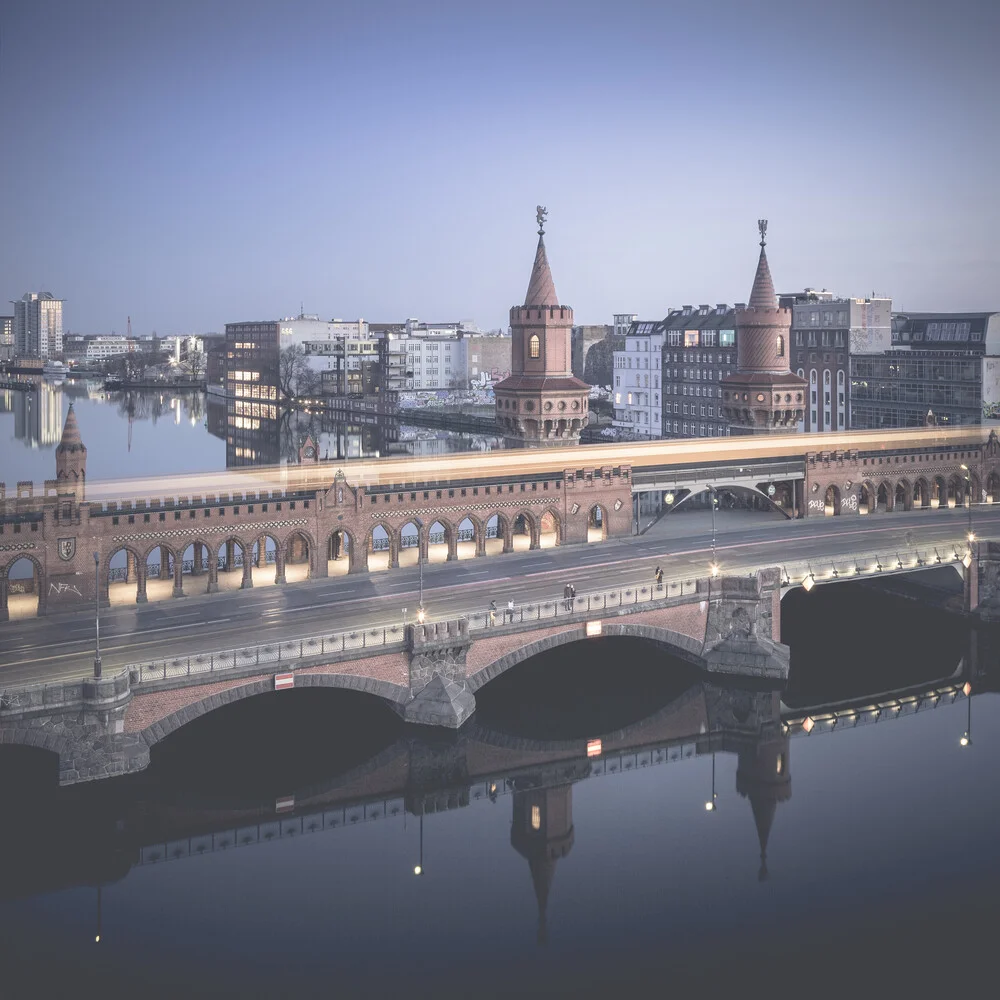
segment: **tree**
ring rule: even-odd
[[[166,356],[164,352],[144,351],[128,351],[108,359],[105,370],[108,374],[117,376],[125,383],[139,382],[144,379],[148,370],[165,362]]]
[[[319,383],[318,374],[310,366],[304,348],[298,344],[293,344],[280,350],[278,369],[278,387],[281,394],[285,399],[292,400],[309,395],[318,389]]]
[[[204,376],[206,368],[206,358],[204,352],[190,350],[187,354],[180,366],[185,375],[189,376],[191,380],[198,380]]]

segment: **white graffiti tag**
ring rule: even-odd
[[[64,583],[52,583],[49,587],[49,594],[59,596],[67,593],[71,593],[82,598],[82,594],[76,585]]]

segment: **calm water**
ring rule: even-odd
[[[208,471],[253,464],[298,463],[300,449],[311,436],[321,459],[368,457],[390,454],[420,454],[489,449],[500,445],[496,438],[383,422],[342,422],[318,413],[286,412],[274,420],[258,420],[228,413],[224,399],[203,393],[140,392],[105,393],[98,382],[69,381],[58,383],[44,381],[31,393],[0,391],[0,481],[32,480],[37,483],[55,476],[55,451],[71,400],[76,412],[82,438],[88,450],[88,479],[101,479]]]
[[[148,773],[128,780],[59,791],[26,781],[33,761],[8,747],[3,854],[7,875],[0,880],[0,951],[5,982],[32,983],[6,995],[41,995],[98,982],[106,995],[141,994],[477,997],[665,995],[681,987],[714,997],[734,987],[767,992],[936,995],[943,988],[994,996],[991,944],[997,927],[1000,716],[993,637],[971,638],[960,624],[848,584],[786,599],[782,621],[794,654],[786,701],[802,706],[932,682],[953,671],[974,646],[981,672],[973,697],[879,723],[801,737],[733,737],[772,697],[767,691],[719,688],[642,644],[610,639],[565,649],[523,664],[479,692],[479,711],[457,736],[409,730],[379,704],[345,692],[303,690],[262,696],[200,719],[159,745]],[[707,719],[729,718],[729,737],[713,756],[718,810],[711,812],[713,745],[699,727]],[[580,741],[602,734],[605,752],[588,760]],[[971,711],[973,744],[959,747]]]

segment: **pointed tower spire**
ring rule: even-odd
[[[73,406],[71,401],[67,414],[60,443],[56,449],[56,478],[64,483],[72,484],[80,500],[84,499],[84,490],[86,471],[87,450],[82,441]]]
[[[758,226],[761,236],[760,244],[761,248],[757,268],[748,305],[755,309],[775,309],[776,295],[765,251],[766,239],[767,219],[759,219]]]
[[[72,402],[71,402],[68,409],[60,443],[57,449],[58,453],[72,452],[81,450],[85,453],[86,449],[82,442]]]
[[[536,207],[536,217],[539,227],[538,232],[539,238],[534,262],[524,305],[528,307],[558,306],[559,302],[547,257],[544,241],[544,226],[547,209],[541,205]]]

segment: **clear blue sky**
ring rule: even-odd
[[[769,217],[769,255],[778,288],[828,287],[844,294],[888,293],[905,309],[1000,309],[1000,204],[995,183],[1000,155],[1000,4],[986,0],[912,0],[612,2],[244,0],[7,0],[0,10],[0,295],[4,301],[42,287],[66,299],[64,325],[80,332],[122,331],[129,313],[137,333],[221,330],[226,321],[308,312],[374,320],[475,318],[483,327],[506,326],[508,307],[523,300],[534,249],[535,203],[549,206],[549,252],[558,291],[581,323],[610,322],[615,310],[659,318],[669,306],[747,299],[756,263],[756,218]]]

